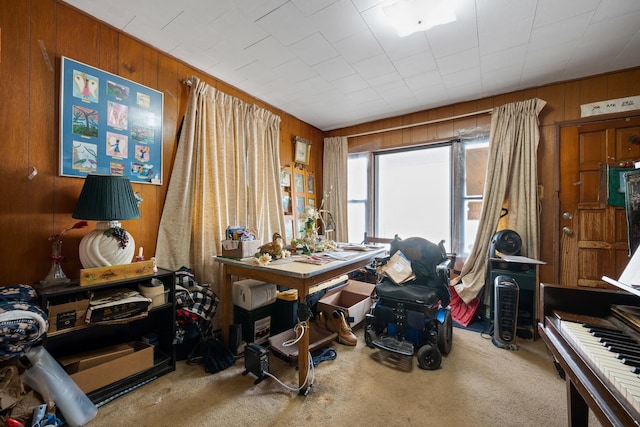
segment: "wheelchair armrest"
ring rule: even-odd
[[[450,271],[453,267],[455,263],[456,254],[448,254],[448,257],[436,266],[436,273],[444,282],[448,283],[450,278]]]

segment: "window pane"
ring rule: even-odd
[[[348,161],[348,194],[347,196],[349,200],[365,200],[367,197],[367,176],[368,156],[357,155],[355,156],[349,156]]]
[[[393,237],[396,233],[402,237],[420,236],[435,242],[447,240],[450,248],[451,223],[450,145],[422,149],[376,155],[376,236],[385,237]]]
[[[366,229],[365,225],[366,211],[366,203],[358,203],[350,202],[348,205],[348,241],[351,243],[359,243],[363,241]]]
[[[485,138],[484,141],[480,143],[464,143],[465,153],[465,197],[476,196],[482,196],[486,174],[486,168],[488,156],[488,142]]]
[[[472,248],[473,248],[479,225],[480,215],[482,207],[482,201],[476,200],[477,201],[467,200],[465,203],[464,210],[463,229],[461,246],[463,256],[470,254]]]

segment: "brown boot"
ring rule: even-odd
[[[316,325],[321,328],[327,330],[331,332],[335,332],[331,329],[331,322],[328,321],[326,313],[322,311],[321,311],[317,313],[316,320]]]
[[[327,323],[327,325],[331,325],[334,331],[338,333],[338,342],[345,345],[351,346],[355,346],[357,343],[357,337],[353,333],[344,316],[344,312],[337,310],[333,312],[331,317]]]

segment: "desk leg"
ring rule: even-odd
[[[310,320],[307,318],[303,320],[299,318],[299,322],[304,322],[306,332],[298,342],[298,365],[300,394],[304,395],[308,394],[311,385],[308,380],[307,377],[309,370],[309,339],[310,333],[309,329],[310,325]],[[301,294],[304,292],[299,292],[299,303],[298,313],[301,313],[301,311],[306,312],[304,307],[306,296]]]
[[[232,321],[231,304],[232,297],[231,294],[232,283],[231,275],[227,273],[227,269],[225,265],[223,268],[223,281],[221,291],[221,299],[220,303],[221,307],[221,323],[223,342],[227,347],[229,344],[229,329]]]

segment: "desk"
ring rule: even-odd
[[[382,248],[374,250],[359,252],[353,252],[353,256],[345,260],[338,260],[320,265],[309,264],[300,262],[272,263],[266,266],[255,265],[250,261],[243,261],[235,259],[220,257],[215,257],[215,261],[221,263],[223,267],[223,282],[221,291],[222,331],[225,342],[228,342],[229,326],[231,322],[231,296],[232,276],[255,279],[295,289],[298,291],[298,303],[304,303],[311,287],[347,273],[371,263],[374,258],[384,256],[386,250]],[[308,362],[309,335],[305,334],[298,342],[299,387],[301,388],[301,394],[307,394],[309,390],[309,385],[307,380]],[[304,320],[308,327],[308,318]],[[307,311],[298,311],[303,313]]]

